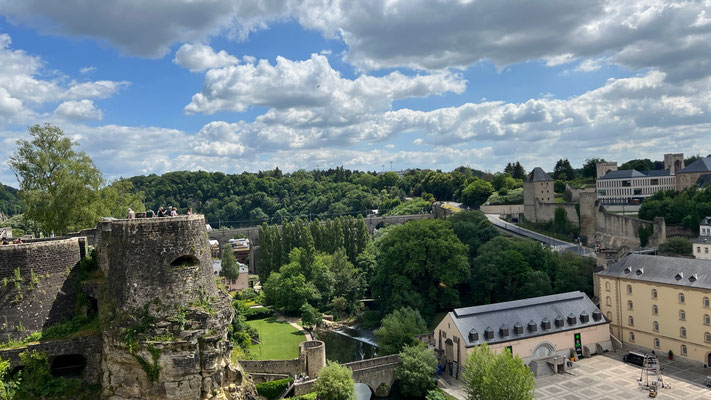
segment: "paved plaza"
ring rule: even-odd
[[[568,400],[591,399],[605,400],[630,399],[648,399],[648,391],[639,389],[637,381],[641,374],[641,368],[621,361],[622,357],[627,351],[618,350],[578,361],[569,373],[537,378],[536,393],[535,399],[540,400]],[[711,389],[705,387],[703,383],[706,375],[711,375],[711,369],[707,369],[676,360],[672,361],[662,357],[659,362],[663,370],[664,383],[672,385],[670,389],[660,389],[657,399],[681,399],[690,400],[711,399]]]

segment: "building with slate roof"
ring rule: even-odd
[[[660,191],[676,190],[676,178],[669,169],[661,170],[639,171],[633,169],[631,170],[615,170],[608,172],[603,176],[596,180],[597,197],[602,204],[638,204],[646,198],[651,196]]]
[[[693,254],[695,258],[700,259],[711,259],[711,217],[706,216],[700,223],[699,228],[699,236],[692,241],[693,245]]]
[[[548,365],[565,367],[565,361],[576,348],[576,335],[578,339],[580,355],[588,356],[611,348],[609,324],[602,313],[583,292],[571,292],[514,301],[456,309],[448,313],[434,331],[435,346],[447,372],[458,378],[459,368],[473,348],[484,343],[497,352],[509,349],[514,355],[518,355],[536,373],[541,373]]]
[[[711,174],[711,157],[704,157],[698,159],[689,165],[677,172],[676,190],[681,191],[697,184],[697,183],[701,177]],[[702,184],[704,180],[702,179]]]
[[[711,366],[711,260],[630,254],[605,270],[597,273],[596,277],[600,293],[600,308],[609,321],[612,334],[621,341],[666,354],[670,349],[677,357]]]

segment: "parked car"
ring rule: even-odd
[[[622,357],[624,362],[637,365],[641,367],[645,364],[644,363],[646,356],[643,354],[636,352],[629,352],[629,353]]]

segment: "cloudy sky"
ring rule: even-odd
[[[520,160],[528,170],[538,165],[551,170],[557,158],[566,157],[577,166],[590,156],[623,161],[634,157],[660,159],[664,153],[711,154],[711,1],[469,0],[200,0],[104,1],[0,0],[0,178],[0,182],[17,186],[6,161],[30,124],[49,122],[58,125],[90,155],[108,178],[186,169],[233,172],[281,169],[344,167],[373,170],[419,167],[449,170],[460,165],[496,172],[509,161]]]

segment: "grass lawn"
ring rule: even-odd
[[[266,318],[247,321],[247,323],[259,332],[261,344],[252,346],[251,351],[257,358],[266,360],[270,359],[274,360],[279,359],[292,359],[298,357],[298,345],[305,340],[303,333],[285,322],[277,322],[273,316]]]

